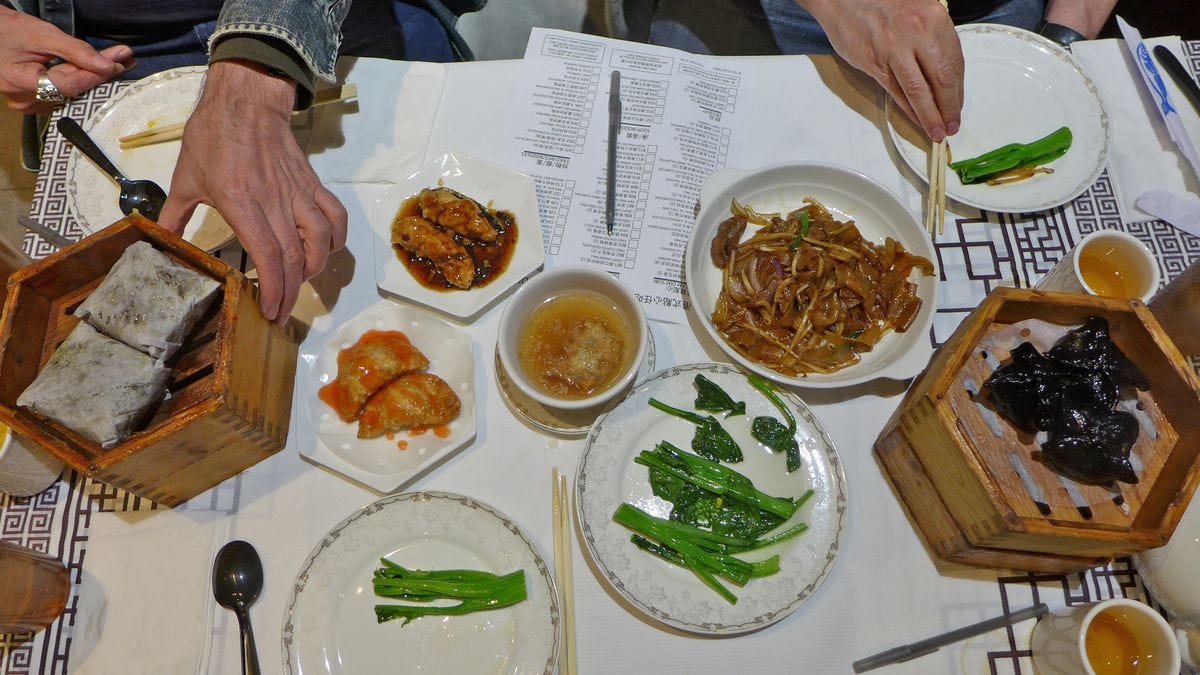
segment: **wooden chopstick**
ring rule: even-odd
[[[946,140],[932,144],[929,155],[927,209],[926,229],[931,235],[944,233],[945,207],[945,172],[948,161],[949,147]]]
[[[565,675],[576,675],[577,665],[573,612],[573,587],[571,553],[569,498],[565,476],[560,475],[556,466],[552,472],[552,500],[555,568],[560,598],[563,638],[560,642],[559,672]]]
[[[171,124],[154,127],[118,138],[120,150],[124,150],[180,139],[187,122],[179,122]],[[318,91],[314,96],[312,107],[319,106],[352,99],[357,97],[357,88],[355,84],[348,84]]]

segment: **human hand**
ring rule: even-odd
[[[29,114],[48,114],[56,104],[36,100],[37,80],[45,72],[68,99],[120,75],[133,65],[133,52],[127,45],[117,45],[98,52],[84,41],[71,37],[50,23],[0,5],[0,92],[13,110]],[[47,64],[55,57],[65,62],[48,69]]]
[[[882,85],[909,118],[918,123],[934,142],[958,132],[963,99],[964,62],[959,41],[952,22],[943,6],[935,0],[858,0],[851,2],[836,0],[800,0],[822,26],[836,52],[854,67],[866,73]]]
[[[345,246],[347,213],[337,198],[322,185],[291,132],[290,119],[295,96],[295,82],[272,75],[253,62],[230,60],[210,64],[200,101],[186,124],[179,158],[172,179],[171,188],[158,224],[179,234],[200,202],[215,207],[232,228],[258,269],[260,304],[264,317],[285,324],[297,299],[301,284],[322,270],[329,254]]]

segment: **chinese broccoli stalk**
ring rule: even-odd
[[[774,452],[785,452],[787,473],[791,473],[799,468],[801,464],[798,442],[795,437],[797,426],[794,416],[769,383],[763,378],[753,373],[747,373],[746,377],[752,386],[759,390],[775,407],[781,411],[787,421],[786,425],[769,416],[758,416],[752,421],[751,435]]]
[[[1023,167],[1044,164],[1059,158],[1070,148],[1073,139],[1071,131],[1066,127],[1061,127],[1048,135],[1029,143],[1012,143],[990,151],[975,157],[951,163],[950,168],[956,172],[964,185],[982,182],[997,174]]]
[[[739,501],[775,515],[785,520],[795,513],[798,507],[792,499],[771,496],[758,490],[747,477],[714,461],[681,450],[667,441],[662,441],[652,450],[643,451],[633,459],[636,463],[659,470],[711,493]]]
[[[771,575],[779,571],[779,558],[777,554],[758,562],[743,561],[729,553],[756,549],[756,541],[720,535],[698,528],[655,517],[630,504],[622,503],[613,515],[614,521],[634,531],[632,538],[635,544],[671,562],[689,568],[705,583],[729,602],[735,605],[737,598],[715,578],[721,576],[740,586],[753,578]]]
[[[663,412],[688,421],[697,426],[691,445],[693,450],[698,454],[709,459],[734,463],[742,461],[743,457],[741,449],[730,435],[713,416],[701,416],[692,412],[676,408],[650,397],[649,405]]]
[[[375,605],[376,620],[381,623],[402,617],[405,624],[421,616],[444,615],[460,615],[476,611],[495,609],[515,604],[527,598],[527,591],[523,569],[502,576],[487,572],[472,570],[410,570],[385,559],[380,559],[382,567],[375,570],[373,584],[376,595],[413,602],[428,603],[434,600],[461,600],[457,605]]]

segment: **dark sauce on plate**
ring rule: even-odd
[[[417,256],[398,246],[392,245],[397,257],[422,286],[436,291],[467,291],[485,286],[505,271],[513,255],[518,239],[518,228],[515,215],[507,211],[487,209],[502,226],[494,243],[486,244],[453,233],[454,240],[465,247],[475,264],[475,274],[470,288],[461,289],[449,283],[429,258]],[[416,195],[404,201],[394,219],[421,215],[418,199]]]

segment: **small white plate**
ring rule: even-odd
[[[163,71],[137,81],[114,96],[81,125],[117,167],[130,179],[151,179],[168,192],[181,145],[180,139],[121,151],[118,138],[144,130],[151,125],[162,126],[186,121],[195,106],[203,87],[206,67],[194,66]],[[65,178],[67,205],[85,232],[93,233],[125,217],[118,206],[119,188],[116,183],[77,150],[73,148],[68,159]],[[211,253],[233,240],[234,233],[219,214],[208,206],[200,204],[186,225],[182,238]]]
[[[707,333],[733,360],[763,376],[791,386],[818,388],[845,387],[878,378],[903,379],[914,377],[927,366],[933,350],[928,336],[937,305],[940,276],[937,257],[927,232],[895,194],[859,172],[828,164],[798,162],[773,165],[752,171],[728,169],[713,174],[701,188],[701,210],[685,251],[686,282],[693,308]],[[818,200],[839,220],[853,220],[864,238],[881,245],[888,236],[903,244],[907,250],[930,260],[935,266],[934,276],[924,276],[914,269],[908,280],[915,282],[922,305],[912,325],[903,334],[891,330],[868,352],[861,353],[859,362],[832,373],[790,377],[746,358],[724,340],[710,319],[722,287],[722,270],[711,262],[710,246],[721,222],[729,218],[732,197],[762,213],[787,212],[800,207],[807,196]],[[748,225],[742,239],[750,238],[758,227]]]
[[[381,290],[460,319],[472,318],[544,265],[545,256],[542,233],[533,181],[527,175],[459,153],[450,153],[440,157],[390,189],[374,203],[371,222],[375,233],[374,257],[377,287]],[[433,188],[439,185],[454,189],[488,207],[511,212],[516,217],[518,240],[508,267],[498,276],[482,287],[460,290],[434,290],[421,285],[398,257],[391,243],[391,224],[402,203],[425,188]]]
[[[415,478],[423,469],[472,441],[476,432],[474,374],[471,338],[433,315],[382,299],[300,352],[300,363],[306,365],[296,372],[304,391],[296,417],[297,427],[294,433],[301,455],[382,492],[392,492]],[[337,352],[355,343],[364,332],[372,330],[401,330],[430,361],[427,371],[444,379],[461,399],[461,413],[449,423],[450,435],[443,439],[430,431],[415,437],[401,430],[390,441],[386,435],[371,439],[357,438],[358,423],[343,423],[334,411],[318,397],[318,390],[337,376]],[[408,444],[403,451],[398,446],[400,440]]]
[[[956,201],[988,211],[1012,213],[1041,211],[1066,203],[1092,186],[1105,167],[1111,135],[1109,120],[1095,85],[1081,65],[1066,49],[1033,33],[1018,28],[989,24],[974,24],[957,27],[965,61],[964,100],[960,131],[948,140],[954,161],[973,157],[1009,143],[1034,141],[1065,125],[1073,134],[1073,144],[1064,156],[1048,165],[1055,172],[1001,186],[963,185],[954,171],[946,170],[946,195]],[[931,141],[889,100],[887,114],[891,139],[906,163],[925,182]]]
[[[284,669],[288,674],[441,673],[553,674],[557,657],[560,613],[553,578],[531,538],[510,518],[487,505],[461,495],[436,492],[414,492],[386,497],[347,517],[317,543],[299,571],[286,606],[282,636]],[[401,619],[378,624],[372,607],[393,602],[372,594],[373,571],[384,557],[411,569],[477,569],[501,574],[523,569],[525,574],[528,599],[509,607],[450,617],[421,617],[405,625]]]
[[[787,474],[784,455],[771,452],[750,436],[750,425],[755,416],[770,415],[780,419],[780,413],[736,368],[723,364],[690,364],[665,370],[638,384],[628,398],[594,425],[576,475],[576,507],[585,543],[603,578],[635,607],[657,620],[684,631],[714,635],[731,635],[757,630],[782,620],[811,596],[833,568],[845,522],[847,505],[845,481],[837,452],[815,416],[792,392],[776,389],[795,415],[802,467]],[[630,540],[631,531],[611,520],[619,504],[626,501],[662,519],[669,515],[670,505],[652,494],[646,467],[633,463],[634,456],[664,440],[688,450],[695,426],[648,406],[650,397],[689,411],[697,393],[692,383],[699,372],[714,381],[736,401],[746,401],[746,414],[728,418],[715,415],[743,449],[744,461],[728,466],[750,478],[757,488],[770,495],[797,498],[811,487],[815,495],[782,528],[806,521],[810,529],[796,537],[742,557],[760,560],[778,552],[781,570],[775,575],[751,580],[745,587],[728,586],[739,600],[731,606],[687,569],[679,568],[637,548]]]

